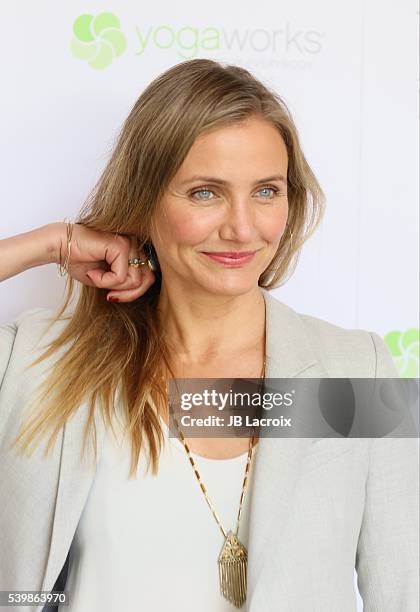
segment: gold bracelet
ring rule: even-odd
[[[58,265],[57,263],[58,273],[59,277],[65,276],[68,272],[68,268],[70,260],[72,235],[74,224],[66,219],[63,221],[66,222],[67,232],[67,252],[64,264],[61,264],[61,247],[60,250],[60,260]]]

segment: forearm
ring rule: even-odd
[[[57,222],[45,225],[30,231],[8,238],[0,240],[0,282],[16,275],[30,268],[52,263],[59,263],[60,253],[63,237],[63,230],[65,234],[65,224]]]

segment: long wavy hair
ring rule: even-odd
[[[92,229],[138,236],[139,244],[156,256],[150,237],[156,208],[164,196],[166,188],[180,167],[197,137],[209,130],[241,122],[253,115],[264,119],[278,129],[286,145],[288,157],[288,223],[275,256],[259,278],[259,286],[270,289],[285,283],[296,266],[301,247],[320,223],[324,210],[324,194],[302,151],[296,126],[283,99],[242,67],[227,65],[208,59],[192,59],[174,65],[149,84],[137,100],[122,127],[106,167],[74,221]],[[40,386],[32,417],[15,440],[27,453],[31,444],[51,432],[46,449],[47,454],[68,419],[86,402],[87,412],[83,441],[83,455],[91,433],[96,460],[96,409],[109,426],[118,404],[124,417],[125,433],[129,435],[131,450],[130,478],[135,476],[141,451],[147,441],[148,466],[156,476],[158,470],[158,461],[164,437],[159,418],[160,410],[166,400],[166,382],[162,377],[163,365],[172,372],[168,359],[170,353],[159,327],[157,308],[161,285],[161,276],[158,270],[155,283],[140,298],[128,303],[107,303],[107,290],[84,285],[68,276],[62,305],[53,316],[47,330],[59,320],[67,321],[61,331],[29,367],[33,367],[54,354],[58,356],[50,373]],[[73,297],[75,304],[71,312],[64,314]]]

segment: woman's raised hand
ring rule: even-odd
[[[110,290],[106,299],[124,302],[130,302],[142,296],[157,279],[147,264],[137,268],[129,265],[128,260],[132,258],[146,259],[144,252],[138,249],[136,237],[95,230],[76,223],[73,228],[68,275],[84,284]],[[64,264],[67,256],[67,225],[62,222],[54,222],[14,236],[0,240],[0,282],[12,277],[28,269],[50,263]]]
[[[142,296],[156,280],[155,274],[151,270],[147,264],[138,267],[129,266],[128,262],[129,258],[138,258],[143,261],[147,261],[144,251],[138,249],[136,237],[95,230],[76,223],[73,228],[68,274],[73,278],[87,285],[110,290],[106,297],[108,301],[130,302]],[[60,236],[59,260],[63,265],[67,252],[67,231],[65,223],[50,224],[56,226]]]

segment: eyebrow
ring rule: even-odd
[[[229,183],[228,181],[215,177],[205,176],[201,176],[195,175],[184,181],[180,184],[182,185],[199,180],[205,182],[214,183],[227,186]],[[255,185],[271,181],[278,181],[282,182],[287,186],[287,179],[283,175],[279,174],[280,175],[275,175],[264,178],[258,180],[253,183]]]

